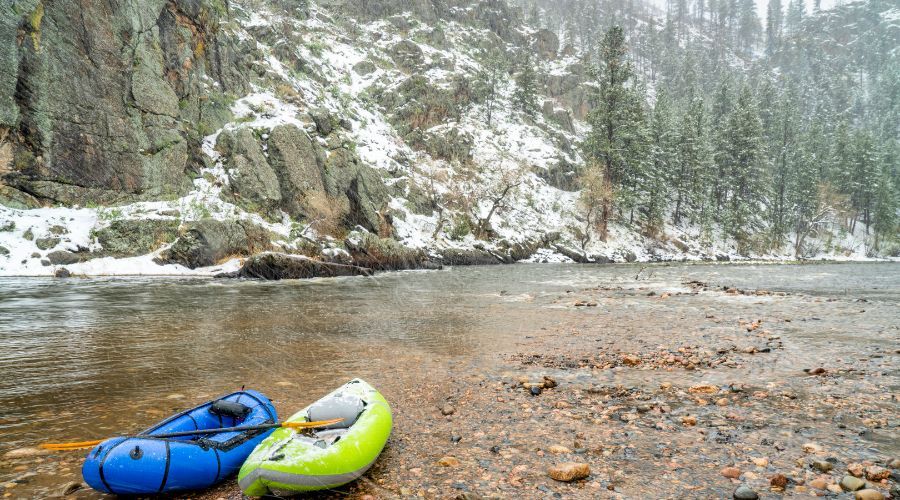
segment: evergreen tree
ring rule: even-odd
[[[647,192],[644,207],[646,234],[655,236],[662,229],[667,201],[667,186],[672,178],[676,177],[676,184],[682,180],[673,171],[675,166],[679,164],[678,151],[678,141],[671,102],[665,90],[660,90],[653,111],[649,135],[650,145],[649,150],[650,156],[644,181],[645,187]]]
[[[780,46],[783,26],[783,8],[781,0],[770,0],[767,7],[766,22],[766,54],[771,57],[777,51]]]
[[[787,11],[785,26],[787,34],[791,36],[795,35],[799,30],[801,23],[805,17],[805,4],[804,0],[790,0]]]
[[[755,0],[740,0],[738,8],[738,22],[739,26],[738,31],[738,39],[739,49],[746,53],[750,53],[755,48],[760,34],[762,30],[756,9]]]
[[[875,249],[879,250],[884,240],[896,240],[898,236],[898,219],[897,214],[898,208],[897,195],[892,184],[891,173],[886,162],[883,166],[878,179],[878,184],[875,191],[874,216],[873,229],[875,233]]]
[[[526,50],[521,61],[518,72],[515,78],[515,89],[512,97],[514,106],[519,111],[530,117],[534,117],[538,109],[536,85],[536,76],[532,61],[532,57],[530,52]]]
[[[765,205],[766,181],[764,176],[762,146],[762,128],[756,104],[750,89],[746,84],[740,92],[733,111],[730,115],[726,128],[729,141],[725,148],[725,157],[731,174],[728,188],[731,192],[727,213],[726,231],[739,242],[746,243],[751,233],[758,227],[760,208]]]
[[[585,144],[585,152],[590,164],[602,170],[601,176],[607,191],[632,183],[635,178],[634,173],[642,161],[643,146],[643,96],[638,94],[633,85],[634,72],[627,58],[628,51],[623,29],[615,25],[605,33],[599,48],[600,65],[592,71],[595,82],[594,91],[591,97],[594,106],[588,117],[591,130]],[[598,220],[598,227],[601,239],[606,240],[608,224],[613,212],[613,200],[608,196],[602,203]],[[632,200],[624,200],[627,206]]]
[[[851,173],[852,177],[850,190],[851,202],[857,213],[855,220],[860,218],[866,227],[867,235],[870,228],[878,183],[878,160],[877,155],[871,134],[865,130],[859,130],[854,133],[852,140],[852,157]],[[851,232],[855,226],[855,222],[851,227]]]
[[[507,78],[507,64],[505,54],[500,50],[495,49],[488,52],[481,64],[481,68],[476,77],[475,86],[475,91],[477,96],[484,105],[486,116],[486,122],[489,127],[492,125],[493,114],[500,96],[500,92]]]

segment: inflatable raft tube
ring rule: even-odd
[[[179,438],[155,438],[154,435],[203,429],[258,425],[277,422],[276,410],[265,396],[253,390],[243,390],[223,397],[172,416],[134,437],[116,437],[103,442],[90,451],[83,465],[82,472],[85,482],[94,489],[106,493],[120,495],[141,495],[204,489],[212,486],[236,472],[250,453],[273,430],[263,430],[187,436]]]
[[[261,496],[271,494],[287,496],[302,492],[334,488],[350,482],[360,477],[372,466],[384,447],[391,433],[392,417],[389,405],[383,396],[369,384],[356,378],[289,418],[290,422],[344,418],[343,422],[323,429],[301,432],[283,428],[277,430],[256,448],[241,468],[238,478],[242,491],[248,496]]]

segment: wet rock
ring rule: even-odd
[[[895,458],[895,459],[890,460],[888,463],[888,467],[892,468],[893,469],[900,469],[900,459]]]
[[[749,487],[745,485],[740,485],[734,490],[733,495],[734,500],[755,500],[759,498],[758,493]]]
[[[548,389],[550,388],[554,388],[558,386],[558,384],[556,380],[549,376],[544,376],[543,379],[543,387]]]
[[[440,410],[442,415],[447,416],[452,415],[454,414],[456,410],[454,406],[450,404],[444,404],[446,405],[442,406]]]
[[[357,266],[319,261],[303,256],[291,255],[272,252],[267,252],[249,257],[237,272],[218,275],[217,277],[235,277],[271,280],[300,279],[308,279],[316,277],[362,276],[370,276],[374,273],[369,269]]]
[[[39,238],[35,240],[36,246],[41,250],[47,250],[54,247],[60,243],[60,238],[54,237],[47,237],[43,238]]]
[[[856,492],[855,495],[855,500],[884,500],[885,496],[880,492],[874,489],[864,489]]]
[[[768,458],[763,457],[759,458],[755,457],[750,460],[754,463],[754,465],[761,467],[767,467],[769,462]]]
[[[535,385],[529,388],[529,391],[532,396],[537,396],[541,394],[543,389],[539,386]]]
[[[726,478],[737,479],[741,476],[741,470],[736,467],[726,467],[720,470],[720,474]]]
[[[855,477],[850,475],[845,475],[840,482],[840,487],[845,491],[856,491],[860,490],[864,488],[866,484],[864,480]]]
[[[718,392],[719,388],[716,386],[708,384],[700,384],[702,385],[697,385],[690,387],[689,391],[693,393],[708,394],[713,394]]]
[[[863,465],[859,463],[854,462],[847,465],[847,470],[852,476],[857,477],[863,477],[864,473],[865,473],[865,469]]]
[[[552,445],[546,450],[550,453],[555,454],[568,454],[572,452],[570,449],[564,446],[560,445]]]
[[[590,475],[590,466],[586,463],[567,462],[550,467],[547,472],[552,479],[563,482],[569,482],[586,478]]]
[[[65,268],[60,268],[55,271],[54,276],[57,278],[68,278],[72,276],[71,272]]]
[[[84,488],[84,484],[78,481],[74,481],[65,484],[59,491],[59,496],[67,496],[71,495],[80,490]]]
[[[770,478],[770,485],[776,488],[785,489],[788,484],[788,478],[782,474],[776,474]]]
[[[815,443],[806,443],[802,445],[803,450],[807,453],[820,453],[824,451],[823,447]]]
[[[891,475],[890,471],[886,468],[875,465],[865,467],[865,476],[868,480],[873,481],[881,481],[889,478]]]
[[[833,464],[827,461],[823,460],[815,460],[809,465],[814,469],[825,474],[833,469]]]
[[[823,490],[827,488],[830,482],[824,477],[819,477],[812,480],[807,484],[812,488]]]
[[[19,448],[6,452],[3,456],[4,458],[9,459],[27,458],[32,457],[48,455],[52,453],[51,451],[39,448]]]
[[[445,456],[438,460],[437,464],[443,467],[456,467],[460,465],[460,461],[456,458],[452,456]]]
[[[689,415],[681,418],[681,421],[683,425],[688,426],[695,426],[697,423],[697,419],[695,416]]]

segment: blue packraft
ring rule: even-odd
[[[152,494],[208,488],[237,472],[256,445],[270,434],[272,430],[257,430],[201,435],[193,435],[175,438],[155,438],[154,435],[203,429],[269,424],[277,422],[276,410],[268,399],[257,391],[243,390],[206,403],[173,416],[134,437],[119,437],[108,439],[91,450],[84,463],[82,471],[85,482],[98,491],[121,495]]]

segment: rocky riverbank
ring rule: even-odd
[[[345,356],[367,356],[369,369],[336,377],[361,375],[380,388],[394,407],[394,432],[382,457],[363,479],[320,498],[731,498],[822,496],[871,499],[898,497],[900,445],[897,422],[900,344],[895,304],[874,288],[870,296],[822,289],[820,296],[788,291],[775,292],[687,278],[680,283],[654,278],[666,269],[632,267],[627,276],[592,284],[560,266],[558,282],[580,285],[554,285],[550,293],[498,288],[489,296],[477,287],[483,314],[497,313],[500,304],[514,304],[515,315],[532,319],[494,328],[487,348],[451,353],[367,346]],[[92,491],[71,491],[79,477],[80,454],[31,456],[22,451],[2,458],[3,469],[14,471],[0,494],[8,498],[31,498],[69,489],[73,497],[94,498]],[[254,370],[283,415],[290,414],[326,392],[334,374],[319,388],[298,371]],[[159,396],[162,400],[136,406],[151,409],[128,418],[137,428],[206,395],[186,393]],[[233,479],[213,490],[188,496],[201,499],[242,498]],[[118,425],[90,429],[89,434],[129,431]],[[105,409],[81,408],[85,415],[98,416]],[[788,266],[771,266],[770,272],[790,272]],[[725,272],[711,267],[692,276]]]
[[[365,478],[325,497],[342,498],[549,498],[770,498],[786,496],[833,496],[864,499],[900,498],[900,444],[898,433],[895,365],[900,355],[896,323],[866,326],[884,335],[867,345],[854,338],[839,338],[836,350],[812,336],[866,322],[866,303],[732,288],[713,289],[695,281],[678,290],[592,287],[558,296],[552,313],[559,317],[558,327],[524,333],[510,348],[473,359],[425,362],[416,370],[403,359],[381,383],[395,410],[395,432],[382,458]],[[241,498],[234,484],[226,484],[201,498]]]

